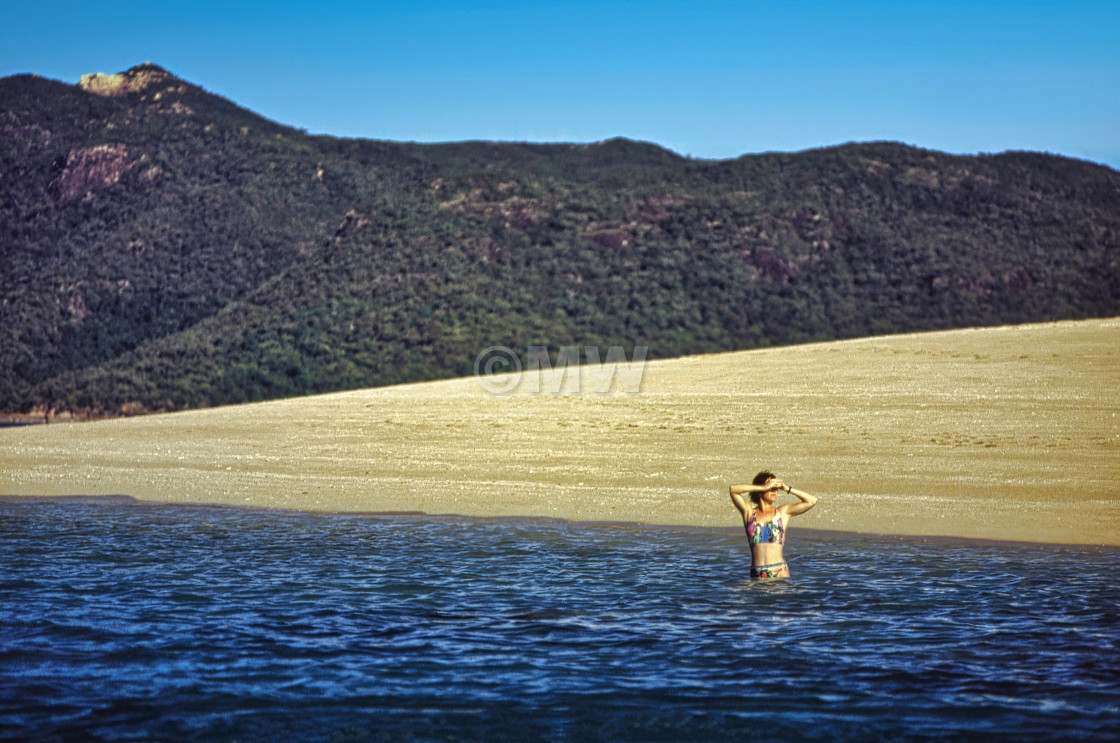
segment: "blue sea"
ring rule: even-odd
[[[140,504],[124,499],[0,499],[0,739],[47,741],[483,741],[968,740],[1120,740],[1120,553],[1115,549],[832,534],[794,528],[787,549],[794,577],[784,581],[748,581],[749,553],[741,531],[539,521],[335,514]]]

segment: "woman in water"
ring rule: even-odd
[[[757,474],[751,484],[730,486],[730,498],[741,514],[752,553],[751,579],[789,577],[788,565],[783,558],[786,524],[792,517],[808,512],[817,502],[817,497],[786,485],[771,472],[763,471]],[[776,501],[783,490],[797,498],[800,502],[776,506]],[[750,500],[744,500],[743,494]]]

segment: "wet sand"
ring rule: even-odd
[[[736,526],[739,519],[726,494],[729,483],[747,481],[761,468],[773,469],[789,483],[820,496],[820,505],[791,526],[882,534],[934,535],[1041,542],[1120,545],[1120,318],[894,336],[677,359],[620,367],[614,394],[600,395],[589,375],[520,375],[511,394],[493,395],[475,378],[393,387],[198,411],[95,422],[0,429],[0,495],[128,495],[144,500],[317,510],[541,517],[704,526]]]

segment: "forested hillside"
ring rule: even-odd
[[[469,374],[477,354],[487,346],[644,345],[650,358],[882,333],[1120,314],[1120,173],[1100,165],[1032,152],[962,157],[890,143],[852,144],[800,153],[750,155],[727,161],[690,160],[649,144],[619,139],[584,146],[476,142],[428,145],[314,136],[273,123],[149,64],[120,75],[87,77],[76,86],[25,74],[0,81],[0,411],[50,408],[108,414],[187,408]]]

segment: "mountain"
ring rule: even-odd
[[[651,144],[618,139],[593,144],[463,143],[419,144],[315,136],[270,121],[147,63],[119,74],[86,76],[75,86],[27,74],[0,79],[0,410],[61,409],[101,414],[180,409],[470,374],[479,351],[498,344],[521,352],[529,346],[646,346],[650,358],[886,333],[1120,315],[1120,173],[1101,165],[1038,153],[956,156],[894,143],[851,144],[791,154],[758,154],[725,161],[690,160]]]

